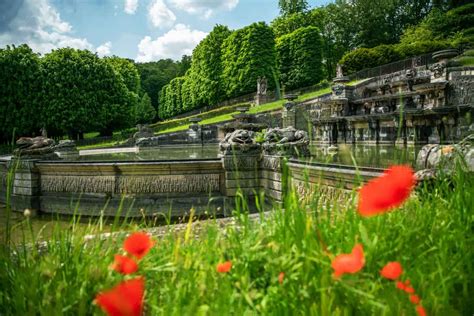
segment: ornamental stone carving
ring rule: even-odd
[[[267,130],[264,137],[265,141],[262,146],[265,154],[268,155],[293,156],[309,156],[309,138],[307,132],[300,130],[295,129],[295,128],[291,126],[286,128],[275,128]]]
[[[32,138],[26,137],[22,137],[18,139],[16,143],[17,147],[12,154],[17,157],[21,156],[22,158],[31,159],[53,159],[58,157],[54,152],[55,146],[55,140],[41,136]]]
[[[256,143],[254,138],[255,134],[253,131],[238,129],[230,133],[227,133],[224,139],[220,142],[219,147],[221,155],[231,155],[236,152],[243,153],[260,153],[260,144]]]
[[[440,145],[430,144],[423,147],[420,151],[417,157],[416,164],[419,169],[422,169],[415,174],[418,180],[426,180],[436,177],[439,172],[443,172],[449,174],[455,171],[457,165],[466,169],[467,172],[474,172],[474,134],[472,134],[467,137],[457,144],[451,145]]]

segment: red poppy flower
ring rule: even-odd
[[[284,272],[280,272],[278,277],[278,281],[281,285],[282,284],[284,280],[285,274]]]
[[[406,286],[403,282],[399,281],[396,283],[396,287],[399,289],[404,291],[406,287]]]
[[[217,272],[222,273],[226,273],[230,271],[232,267],[232,263],[231,261],[227,261],[223,263],[218,263],[216,268]]]
[[[138,267],[137,263],[133,259],[126,256],[119,255],[115,255],[115,260],[112,266],[113,269],[118,272],[126,275],[127,274],[131,274],[137,271]]]
[[[410,286],[406,286],[404,290],[406,293],[410,294],[414,294],[415,292],[414,288]]]
[[[419,316],[426,316],[426,312],[423,306],[419,305],[416,308],[416,310]]]
[[[391,280],[395,280],[399,278],[403,271],[401,264],[398,262],[388,262],[383,268],[380,272],[381,275],[386,278]]]
[[[140,316],[142,313],[144,289],[144,279],[141,277],[122,282],[110,290],[98,294],[96,298],[96,302],[102,309],[105,312],[110,316]]]
[[[123,248],[130,254],[134,256],[138,259],[140,259],[144,257],[152,247],[154,243],[146,233],[141,232],[137,232],[130,235],[124,242]]]
[[[359,194],[358,211],[363,216],[373,216],[387,211],[402,204],[409,196],[415,184],[415,180],[413,171],[411,167],[400,165],[402,166],[393,166],[385,171],[383,175],[377,178],[371,180],[360,189]]]
[[[414,295],[410,295],[410,300],[413,304],[418,305],[420,303],[420,299],[418,295],[412,294]]]
[[[334,277],[338,278],[345,273],[349,273],[353,274],[361,270],[365,263],[363,249],[361,244],[356,244],[352,250],[351,254],[342,254],[337,256],[332,262],[332,267],[334,270]]]

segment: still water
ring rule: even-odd
[[[387,146],[349,145],[341,145],[329,148],[318,145],[310,145],[311,157],[303,159],[318,162],[351,165],[355,163],[359,166],[383,168],[394,164],[409,164],[413,166],[420,147]],[[218,158],[218,145],[207,145],[205,146],[167,147],[141,150],[137,153],[124,153],[102,154],[83,156],[79,157],[79,161],[130,161],[208,159]],[[55,215],[42,215],[30,219],[31,229],[22,213],[12,212],[10,220],[13,241],[20,242],[25,238],[31,240],[31,230],[36,239],[49,239],[56,230],[72,230],[72,222],[70,217],[59,217]],[[96,218],[86,218],[75,224],[75,229],[89,230],[98,227]],[[6,210],[0,206],[0,243],[4,240],[6,221]],[[111,230],[111,224],[104,223],[101,231],[106,232]]]
[[[349,165],[354,165],[355,162],[358,166],[383,168],[395,164],[407,164],[414,165],[419,147],[410,147],[390,145],[368,146],[370,145],[340,145],[336,147],[331,147],[312,144],[310,147],[311,157],[304,159],[320,162]],[[80,156],[79,161],[146,161],[152,160],[156,161],[165,160],[211,159],[218,157],[218,145],[214,144],[215,145],[175,147],[166,147],[151,149],[142,149],[138,152],[98,154],[84,156]]]

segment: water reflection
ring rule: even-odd
[[[153,160],[157,161],[162,160],[176,160],[199,159],[210,159],[217,158],[218,150],[218,144],[213,144],[214,145],[196,146],[165,146],[157,148],[141,148],[138,153],[128,152],[130,153],[117,153],[97,154],[84,156],[80,156],[79,160],[84,161],[140,161]]]
[[[395,164],[409,164],[413,166],[416,160],[416,154],[420,151],[420,146],[375,145],[353,145],[343,144],[336,146],[325,146],[314,144],[310,145],[311,156],[310,160],[317,162],[351,165],[357,164],[359,166],[383,168]],[[152,160],[156,161],[165,160],[209,159],[214,159],[218,157],[218,144],[198,146],[189,146],[173,147],[169,146],[157,148],[142,149],[137,153],[120,153],[98,154],[80,157],[80,161],[139,161]]]
[[[358,166],[384,168],[396,164],[408,164],[414,166],[416,160],[416,156],[420,149],[420,146],[413,146],[377,145],[370,146],[368,145],[354,145],[340,144],[342,145],[330,147],[318,145],[311,145],[310,149],[311,153],[310,161],[349,165],[357,164]]]

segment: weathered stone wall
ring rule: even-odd
[[[138,216],[164,214],[166,216],[178,217],[187,214],[193,206],[198,214],[207,211],[212,213],[228,215],[233,210],[235,199],[241,191],[251,207],[255,200],[253,196],[263,194],[265,203],[282,203],[288,185],[294,185],[303,198],[317,192],[322,196],[338,199],[346,199],[349,191],[361,182],[380,174],[381,169],[360,168],[358,172],[354,168],[311,163],[291,159],[287,162],[290,178],[286,178],[283,171],[285,158],[280,156],[263,155],[255,152],[236,155],[226,155],[219,159],[167,162],[99,162],[31,161],[21,162],[22,167],[15,173],[11,200],[13,209],[20,211],[28,208],[46,213],[71,214],[79,214],[89,216],[114,216],[118,213],[122,216]],[[3,193],[1,202],[5,203],[5,196],[7,163],[0,161],[1,189]]]
[[[52,162],[38,162],[37,167],[41,175],[40,185],[41,191],[40,208],[42,212],[72,214],[76,211],[84,215],[115,215],[118,209],[122,206],[122,216],[129,211],[131,216],[139,216],[157,213],[170,214],[174,216],[180,216],[195,206],[197,215],[206,209],[209,203],[211,209],[221,207],[223,203],[223,172],[220,159],[215,160],[198,161],[115,163],[74,163]]]

